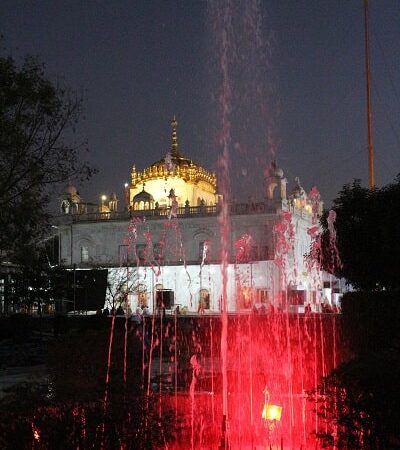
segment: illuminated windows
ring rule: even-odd
[[[206,289],[201,289],[199,295],[199,311],[202,311],[210,309],[210,294],[208,290]]]
[[[142,307],[148,307],[148,295],[145,284],[139,284],[138,289],[138,306]]]
[[[81,261],[82,263],[86,263],[89,262],[89,248],[86,246],[82,246],[81,249]]]
[[[257,303],[263,304],[267,304],[268,302],[268,290],[266,289],[257,289]]]

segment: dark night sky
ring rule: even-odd
[[[213,27],[220,31],[216,6],[223,1],[165,0],[118,0],[114,1],[74,0],[2,0],[0,26],[6,50],[18,59],[25,54],[36,54],[45,64],[48,78],[62,82],[85,95],[85,119],[79,125],[79,135],[88,140],[91,159],[99,169],[99,174],[80,190],[85,200],[96,201],[102,193],[116,192],[122,199],[122,187],[134,163],[140,169],[165,155],[170,146],[170,122],[173,114],[177,114],[179,144],[183,153],[214,171],[220,149],[217,138],[220,127],[218,100],[221,91],[220,54]],[[235,196],[251,195],[257,198],[262,197],[261,176],[266,163],[274,152],[292,188],[294,176],[299,176],[306,191],[316,184],[328,206],[343,184],[360,177],[365,186],[368,180],[364,71],[363,1],[356,0],[236,0],[232,9],[235,56],[230,59],[230,80],[233,93],[232,108],[232,183]],[[382,185],[392,181],[400,170],[400,4],[398,0],[370,0],[370,28],[373,90],[374,139],[377,184]],[[259,28],[255,25],[261,16],[264,20]]]

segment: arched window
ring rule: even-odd
[[[209,310],[210,308],[210,294],[208,290],[206,289],[201,289],[199,293],[199,303],[198,312],[204,312],[204,310]]]
[[[148,307],[148,293],[145,284],[139,284],[138,287],[137,292],[138,298],[137,302],[139,307]]]
[[[89,262],[89,248],[86,246],[82,246],[80,250],[81,250],[81,263],[85,263]]]
[[[237,290],[237,303],[238,309],[250,309],[252,306],[253,301],[252,298],[252,288],[250,287],[242,286],[238,285]]]

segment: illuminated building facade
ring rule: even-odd
[[[218,193],[216,176],[181,154],[178,148],[177,120],[172,121],[172,149],[164,158],[141,171],[133,166],[130,184],[125,186],[123,208],[118,208],[117,196],[102,197],[99,205],[83,203],[75,189],[69,187],[62,202],[62,213],[58,225],[60,244],[60,264],[66,268],[78,270],[101,268],[108,270],[107,307],[116,306],[127,299],[130,310],[135,311],[138,306],[147,306],[150,312],[165,308],[167,314],[177,308],[183,313],[216,313],[220,312],[221,286],[219,205],[221,198]],[[288,307],[302,312],[306,303],[310,303],[313,310],[318,310],[321,301],[335,302],[331,284],[324,287],[323,275],[308,265],[304,256],[309,252],[313,229],[323,206],[318,197],[308,196],[297,179],[292,193],[287,197],[287,182],[282,171],[273,161],[266,175],[264,197],[258,201],[246,203],[231,203],[230,208],[230,241],[228,275],[228,310],[235,311]],[[282,248],[282,240],[287,240],[287,245]],[[283,220],[289,221],[282,229]]]

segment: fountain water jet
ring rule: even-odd
[[[270,278],[275,288],[268,299],[270,309],[255,310],[251,313],[228,315],[229,298],[228,293],[230,259],[231,219],[229,212],[231,195],[230,188],[231,164],[233,98],[232,64],[235,57],[233,3],[227,0],[221,8],[222,21],[220,67],[222,76],[220,101],[221,125],[219,140],[222,152],[218,162],[219,170],[218,183],[221,196],[219,204],[221,291],[219,317],[193,318],[189,326],[192,333],[189,341],[183,330],[188,324],[188,318],[173,315],[175,345],[171,350],[164,349],[164,332],[170,318],[153,311],[153,316],[144,321],[151,324],[151,339],[146,364],[148,398],[155,392],[159,396],[159,416],[172,400],[163,376],[163,359],[174,353],[174,386],[173,401],[176,417],[189,418],[189,422],[173,448],[185,449],[190,439],[191,447],[228,449],[261,447],[266,445],[284,448],[316,448],[318,444],[310,433],[319,429],[318,416],[306,402],[306,391],[315,388],[319,381],[338,362],[336,322],[335,317],[318,314],[321,300],[317,295],[322,283],[317,257],[320,253],[320,236],[317,221],[319,194],[315,188],[309,193],[310,205],[303,205],[303,198],[299,198],[299,205],[289,205],[279,213],[280,218],[273,225],[275,245],[274,263],[280,268],[279,280],[270,272],[263,275]],[[302,277],[294,255],[296,250],[295,233],[296,220],[295,207],[311,206],[312,222],[307,232],[313,244],[306,266],[310,275],[308,288],[316,294],[310,297],[313,313],[300,314],[292,310],[291,286],[296,286]],[[247,234],[237,240],[236,250],[235,277],[238,292],[253,294],[253,266],[249,260],[251,236]],[[172,202],[163,230],[162,251],[170,250],[167,237],[168,231],[173,230],[178,238],[172,244],[172,253],[184,255],[182,240],[180,236],[176,202]],[[266,430],[265,424],[272,416],[268,410],[269,400],[280,410],[279,426]],[[206,268],[208,243],[203,248],[200,270],[200,284],[202,279],[202,270]],[[180,357],[186,361],[188,379],[182,381],[184,370],[178,362]],[[182,256],[188,282],[188,295],[191,299],[191,277]],[[156,279],[160,274],[160,264],[154,272]],[[259,8],[258,1],[252,1],[253,8]],[[200,342],[201,355],[195,356]],[[268,140],[272,136],[268,126]],[[146,243],[152,241],[147,234]],[[268,391],[268,404],[264,399]]]

